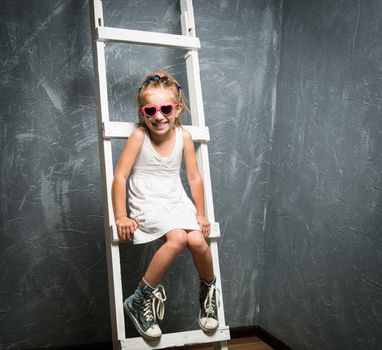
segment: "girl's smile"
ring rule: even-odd
[[[154,120],[151,121],[151,125],[156,129],[160,130],[164,129],[167,125],[168,123],[169,125],[169,121],[165,120],[165,119],[161,121],[158,121],[154,119]]]

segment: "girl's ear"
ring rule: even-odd
[[[183,105],[180,103],[178,103],[176,107],[176,117],[177,119],[180,115],[183,109]]]

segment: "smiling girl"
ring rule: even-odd
[[[193,142],[190,133],[181,127],[180,115],[186,107],[186,102],[182,88],[175,78],[168,73],[160,71],[148,76],[141,82],[138,95],[140,125],[129,138],[121,155],[115,171],[112,194],[115,220],[120,239],[138,244],[150,242],[160,238],[164,241],[153,257],[135,292],[124,301],[124,309],[140,334],[147,339],[159,339],[162,333],[156,319],[162,320],[164,315],[164,302],[166,298],[164,288],[159,282],[179,254],[187,247],[190,251],[200,278],[200,307],[198,323],[204,331],[214,331],[218,326],[215,279],[213,270],[211,253],[206,239],[210,232],[210,224],[205,216],[203,182],[197,164]],[[183,158],[193,201],[187,195],[180,180],[180,169]],[[126,202],[126,182],[128,178],[128,193],[130,216],[127,215]]]

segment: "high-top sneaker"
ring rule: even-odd
[[[199,318],[198,322],[201,329],[207,332],[216,330],[219,324],[218,319],[217,310],[219,301],[216,295],[219,291],[216,287],[216,278],[215,276],[212,282],[208,283],[203,280],[200,281],[200,292],[199,296],[200,306]]]
[[[144,287],[138,286],[134,293],[124,301],[124,308],[127,314],[134,324],[141,336],[149,340],[159,339],[163,333],[157,323],[157,318],[162,321],[164,314],[164,302],[166,298],[164,287],[159,284],[157,288],[153,288],[146,283]]]

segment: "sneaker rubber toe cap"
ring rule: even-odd
[[[147,329],[145,333],[147,337],[151,338],[152,339],[160,338],[162,334],[160,327],[156,324],[154,324],[154,325]]]
[[[201,328],[205,331],[212,331],[216,330],[219,324],[217,320],[212,318],[205,318],[207,317],[199,319],[199,324]]]

